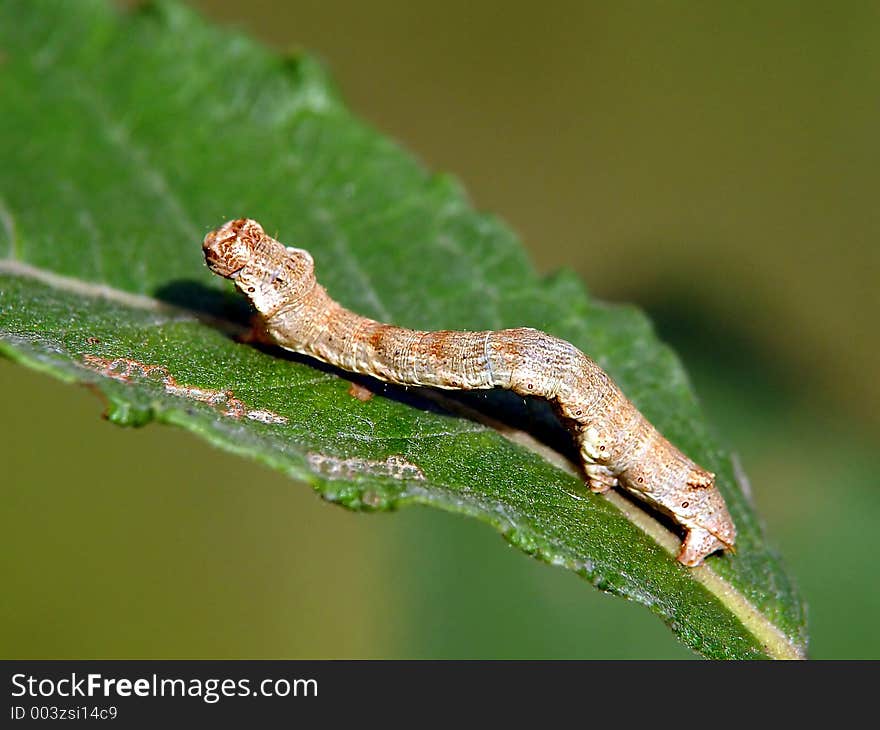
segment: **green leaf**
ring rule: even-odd
[[[0,141],[0,353],[65,380],[89,384],[106,398],[110,420],[135,426],[154,420],[188,428],[222,448],[254,458],[314,486],[322,497],[354,509],[379,510],[417,502],[476,517],[494,526],[509,542],[541,560],[573,570],[601,589],[641,602],[664,620],[686,645],[709,657],[799,657],[806,649],[803,606],[740,486],[730,456],[713,442],[681,365],[637,310],[593,301],[570,272],[543,281],[532,270],[516,237],[499,221],[473,211],[454,179],[433,174],[348,112],[318,64],[308,57],[280,57],[239,35],[210,27],[175,3],[159,3],[125,16],[98,1],[8,0],[0,6]],[[689,455],[715,472],[739,530],[738,553],[710,558],[702,569],[685,569],[671,557],[677,541],[652,515],[619,496],[591,496],[564,456],[572,453],[568,438],[541,402],[525,402],[504,392],[450,396],[358,380],[378,394],[366,403],[349,395],[351,377],[308,359],[239,343],[231,336],[247,321],[246,306],[204,266],[199,243],[208,230],[239,215],[256,218],[286,243],[311,249],[322,281],[334,297],[361,314],[415,328],[471,329],[534,326],[569,340],[595,358],[654,423]]]

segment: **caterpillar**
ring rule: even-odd
[[[268,340],[288,350],[304,354],[347,371],[364,374],[392,384],[459,390],[503,388],[524,396],[542,397],[551,403],[577,443],[590,490],[599,494],[618,486],[674,519],[686,532],[677,560],[694,567],[715,550],[733,550],[737,533],[723,498],[715,485],[715,475],[699,466],[664,438],[624,394],[606,372],[572,344],[538,330],[526,327],[491,331],[416,331],[376,321],[352,312],[333,300],[317,281],[312,256],[304,249],[286,247],[265,233],[260,224],[250,218],[230,221],[204,237],[203,251],[208,267],[216,274],[231,280],[255,308],[259,326]]]

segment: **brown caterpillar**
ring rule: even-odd
[[[202,248],[208,265],[214,273],[229,279],[250,299],[270,340],[285,349],[305,354],[345,370],[365,374],[390,383],[459,390],[505,388],[522,395],[543,397],[551,402],[576,439],[591,490],[600,494],[618,485],[670,516],[688,531],[677,559],[689,567],[699,565],[706,556],[719,549],[733,550],[736,532],[724,501],[714,484],[715,475],[701,468],[666,440],[645,418],[598,365],[570,343],[529,327],[479,332],[450,331],[415,331],[378,322],[342,308],[316,280],[312,256],[303,249],[286,247],[266,234],[257,221],[239,218],[206,235]]]

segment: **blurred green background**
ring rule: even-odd
[[[880,7],[877,3],[525,2],[294,2],[198,0],[207,17],[237,26],[281,49],[308,48],[328,62],[351,108],[433,167],[463,179],[477,207],[497,213],[521,234],[539,271],[573,267],[597,297],[640,303],[683,357],[722,441],[738,452],[773,543],[779,547],[809,603],[812,657],[880,658],[877,534],[880,353],[877,331],[880,273]],[[645,608],[599,593],[572,574],[529,560],[481,524],[419,507],[391,515],[356,515],[323,503],[304,486],[170,428],[121,429],[99,420],[101,405],[90,393],[0,360],[2,464],[0,657],[182,657],[203,658],[388,657],[692,657]]]

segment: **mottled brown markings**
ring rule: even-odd
[[[381,330],[377,329],[372,332],[369,336],[369,341],[371,346],[375,349],[381,347],[382,334]]]
[[[705,475],[695,475],[688,479],[687,484],[691,489],[707,489],[713,487],[713,480],[705,478]]]
[[[530,327],[478,332],[443,331],[427,332],[409,330],[369,319],[341,307],[316,280],[312,255],[301,249],[286,247],[268,235],[255,220],[241,219],[229,222],[204,238],[203,249],[206,261],[213,272],[232,280],[252,303],[269,338],[285,349],[305,354],[346,370],[368,375],[390,383],[465,390],[501,387],[519,394],[546,398],[554,406],[576,441],[591,490],[600,494],[618,486],[669,515],[687,531],[677,559],[693,567],[717,549],[733,549],[737,533],[723,499],[715,485],[715,475],[700,467],[664,438],[643,416],[596,363],[569,343]]]
[[[244,418],[268,424],[284,424],[288,422],[287,418],[268,410],[250,408],[235,396],[231,390],[217,390],[179,384],[164,365],[148,364],[127,358],[106,358],[86,353],[83,357],[83,363],[90,369],[104,376],[123,382],[130,382],[135,377],[141,377],[161,383],[168,394],[186,398],[207,404],[220,410],[222,415],[238,419]]]

